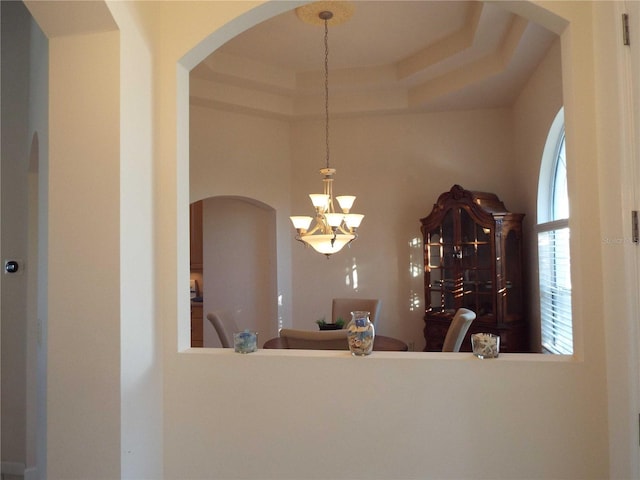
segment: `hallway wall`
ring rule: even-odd
[[[26,262],[28,255],[27,229],[28,225],[28,203],[27,190],[31,140],[29,132],[30,14],[21,2],[2,2],[0,16],[2,20],[1,84],[2,110],[1,132],[2,170],[1,230],[2,270],[0,274],[1,297],[0,301],[1,315],[1,393],[2,441],[1,445],[2,461],[27,465],[27,436],[26,432],[27,412],[27,380],[32,377],[27,372],[27,288],[29,278],[36,273]],[[20,260],[20,269],[18,273],[10,275],[4,273],[4,260]]]

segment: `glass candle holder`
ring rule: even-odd
[[[257,351],[257,333],[248,330],[244,330],[243,332],[234,333],[233,335],[235,352],[240,353],[249,353]]]
[[[481,359],[496,358],[499,356],[499,351],[500,337],[490,333],[477,333],[471,335],[472,350],[474,355]]]

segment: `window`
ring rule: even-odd
[[[538,244],[539,287],[541,325],[541,339],[542,347],[545,352],[559,354],[573,354],[572,318],[571,301],[569,205],[568,194],[563,110],[561,110],[555,120],[550,131],[542,161],[538,193],[538,222],[537,226]]]

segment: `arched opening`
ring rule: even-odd
[[[524,155],[514,155],[513,139],[527,137],[543,116],[530,110],[523,113],[530,122],[519,131],[511,120],[518,94],[525,90],[525,82],[512,84],[507,71],[479,79],[470,63],[447,75],[461,75],[461,82],[446,82],[447,88],[439,91],[432,81],[422,84],[417,77],[428,74],[444,80],[416,57],[411,59],[421,74],[408,75],[412,81],[397,82],[387,79],[384,68],[365,71],[351,50],[372,56],[372,47],[350,48],[350,43],[362,40],[362,18],[377,19],[380,10],[396,16],[376,41],[386,38],[404,55],[427,46],[445,55],[433,42],[432,33],[406,38],[407,25],[436,18],[429,9],[434,7],[449,20],[463,13],[485,11],[479,30],[500,30],[523,50],[537,44],[540,50],[527,52],[536,58],[517,78],[532,78],[541,67],[550,85],[530,95],[537,98],[561,98],[560,45],[556,34],[528,20],[494,4],[417,2],[390,10],[388,2],[361,3],[350,21],[329,29],[332,46],[331,89],[331,149],[338,173],[335,186],[338,195],[347,191],[358,197],[358,207],[367,217],[353,246],[325,261],[292,241],[294,232],[286,219],[289,214],[307,214],[308,195],[319,188],[318,167],[323,166],[321,108],[319,65],[321,41],[320,30],[301,22],[292,10],[273,16],[221,45],[190,71],[190,166],[190,198],[201,198],[210,192],[258,198],[275,207],[279,220],[277,232],[278,262],[288,261],[292,267],[278,277],[278,292],[283,294],[283,319],[296,328],[314,329],[314,320],[328,316],[331,298],[350,296],[382,299],[380,332],[399,338],[421,351],[424,347],[423,290],[416,281],[414,262],[408,261],[407,249],[419,232],[419,220],[442,192],[459,183],[472,190],[495,192],[517,212],[533,219],[534,180],[526,171],[536,167],[514,168]],[[296,44],[291,55],[273,46],[265,32],[278,30],[281,45]],[[300,68],[300,50],[310,72],[290,71],[279,65],[258,69],[274,58],[292,68]],[[510,90],[513,96],[497,104],[476,102]],[[390,68],[407,64],[386,53],[381,65]],[[462,21],[463,27],[444,27],[473,36],[471,25]],[[490,96],[479,95],[475,88],[493,92]],[[349,278],[351,271],[357,273],[357,283]],[[266,54],[256,67],[258,52]],[[400,50],[395,35],[403,37]],[[493,85],[493,76],[503,78]],[[532,150],[529,145],[517,147]]]
[[[204,199],[202,203],[202,268],[200,272],[192,268],[191,279],[198,281],[204,317],[203,347],[220,347],[221,343],[213,327],[206,319],[207,313],[217,311],[231,317],[241,330],[248,329],[258,332],[259,345],[272,336],[277,335],[277,324],[271,320],[277,318],[277,298],[276,245],[275,210],[267,205],[245,197],[218,196]]]

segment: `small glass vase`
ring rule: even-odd
[[[349,347],[351,354],[355,356],[363,356],[371,354],[373,348],[375,333],[374,327],[369,318],[371,312],[365,311],[351,311],[352,318],[347,327],[347,335]]]

